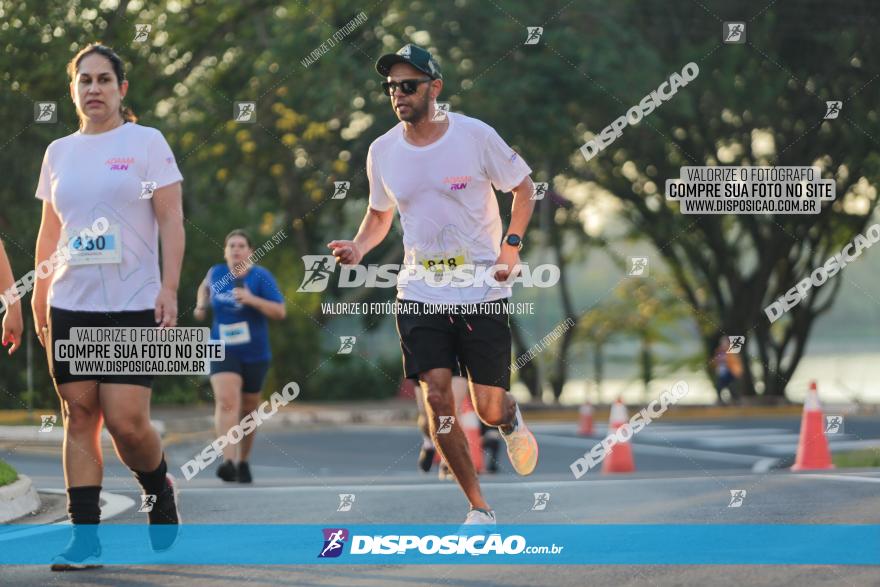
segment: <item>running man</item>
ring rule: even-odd
[[[286,312],[283,296],[272,273],[252,263],[253,248],[251,238],[245,230],[235,229],[227,235],[224,242],[224,263],[214,265],[209,271],[199,288],[194,316],[199,320],[204,320],[209,302],[213,310],[212,339],[225,341],[225,360],[211,362],[210,380],[215,396],[215,428],[218,436],[226,436],[230,429],[258,407],[262,387],[270,365],[271,355],[268,333],[268,319],[281,320],[285,318]],[[246,435],[238,445],[228,444],[223,450],[224,461],[217,471],[217,476],[227,482],[252,483],[252,476],[248,461],[255,437],[255,431]]]
[[[437,434],[438,418],[456,414],[451,379],[456,362],[459,358],[471,383],[472,400],[481,421],[500,430],[513,466],[520,475],[530,475],[537,464],[538,446],[509,390],[511,345],[507,300],[512,290],[505,282],[516,274],[522,240],[535,204],[530,198],[534,192],[528,165],[484,122],[456,113],[436,117],[436,101],[444,85],[439,67],[429,52],[410,43],[394,54],[383,55],[375,68],[387,80],[382,84],[400,123],[371,144],[366,163],[370,187],[369,207],[355,239],[328,242],[333,254],[342,264],[357,264],[388,235],[396,206],[400,213],[405,251],[404,267],[398,279],[398,300],[420,313],[397,313],[397,325],[402,347],[405,377],[418,377],[426,395],[432,437],[470,503],[465,524],[495,524],[495,514],[483,497],[462,428],[456,423],[449,433]],[[463,287],[437,286],[426,279],[408,279],[417,267],[430,268],[433,276],[443,277],[444,270],[460,266],[485,268],[500,265],[494,275],[497,285]],[[507,234],[502,239],[502,224],[493,186],[504,192],[513,191],[512,215]],[[478,304],[481,312],[465,315],[458,311],[428,314],[428,304]]]
[[[176,539],[179,517],[174,479],[168,472],[160,438],[150,421],[151,375],[72,375],[69,362],[54,359],[54,341],[69,339],[71,327],[175,327],[177,322],[177,292],[185,243],[183,223],[181,177],[171,149],[160,131],[136,124],[133,114],[121,105],[129,86],[121,59],[108,47],[94,43],[79,51],[69,64],[70,93],[80,120],[80,130],[49,144],[43,162],[35,196],[44,202],[36,249],[36,266],[51,266],[50,273],[37,271],[32,303],[36,333],[47,354],[49,366],[60,401],[64,432],[63,463],[73,538],[67,550],[57,557],[52,570],[91,568],[101,549],[97,537],[103,469],[100,430],[105,423],[120,459],[133,472],[147,500],[155,503],[148,515],[152,545],[157,551],[169,548]],[[49,260],[58,248],[68,251],[69,258],[55,267]],[[104,234],[88,236],[84,229],[101,225]],[[143,181],[154,187],[149,198],[143,198]],[[162,253],[160,273],[159,240]]]

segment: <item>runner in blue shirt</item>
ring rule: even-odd
[[[215,398],[215,427],[218,435],[224,435],[246,415],[259,407],[260,394],[270,363],[271,353],[268,335],[268,319],[282,320],[286,315],[284,298],[273,275],[267,269],[254,265],[252,240],[245,231],[236,228],[226,236],[224,254],[226,262],[212,266],[199,288],[197,305],[194,314],[197,319],[204,320],[209,301],[213,312],[212,339],[225,341],[225,360],[212,362],[210,379]],[[252,481],[248,460],[255,436],[252,431],[237,445],[228,444],[223,450],[224,462],[216,472],[223,481],[247,483]]]

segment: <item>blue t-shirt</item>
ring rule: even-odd
[[[227,264],[217,264],[210,269],[208,282],[213,312],[211,335],[214,340],[226,340],[225,352],[245,362],[268,361],[271,357],[268,333],[268,318],[256,309],[236,302],[233,293],[235,282]],[[255,265],[243,276],[244,286],[257,296],[273,302],[283,302],[284,298],[273,275],[266,269]]]

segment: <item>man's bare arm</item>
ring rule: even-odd
[[[394,208],[383,211],[379,211],[369,207],[357,233],[353,240],[334,240],[327,244],[334,256],[343,264],[358,264],[368,252],[382,242],[387,235],[393,222]]]

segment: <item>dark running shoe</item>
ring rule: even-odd
[[[237,475],[237,479],[239,483],[252,483],[252,477],[249,466],[247,462],[241,462],[238,464]]]
[[[426,448],[423,446],[420,451],[418,461],[418,465],[421,470],[426,473],[430,471],[432,467],[436,452],[435,447]]]
[[[236,482],[238,477],[238,471],[236,465],[231,461],[224,461],[221,466],[217,469],[216,473],[219,478],[226,482]]]
[[[177,504],[179,500],[179,494],[174,477],[170,474],[166,474],[166,488],[157,498],[152,510],[148,514],[150,527],[149,532],[152,549],[158,552],[168,550],[175,542],[179,534],[179,527],[181,523],[181,518]]]
[[[97,562],[101,554],[101,546],[97,534],[98,524],[73,525],[71,539],[66,548],[61,554],[55,556],[51,565],[51,570],[56,572],[95,569],[103,566]]]

